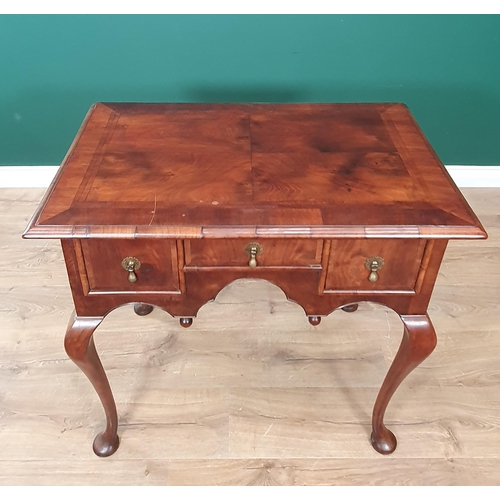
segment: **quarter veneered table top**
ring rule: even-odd
[[[230,236],[359,237],[412,237],[485,238],[484,230],[423,135],[406,106],[399,104],[153,104],[99,103],[91,108],[48,193],[25,236],[42,238],[103,237],[219,237]]]

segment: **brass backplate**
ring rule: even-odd
[[[374,262],[378,263],[376,268],[377,270],[381,269],[384,265],[384,259],[380,257],[376,256],[377,257],[371,257],[366,259],[365,266],[366,270],[372,271],[372,267]]]
[[[258,256],[258,255],[262,254],[263,250],[263,246],[256,242],[252,242],[247,244],[244,248],[245,253],[249,256],[254,255]]]
[[[139,269],[141,265],[140,261],[137,258],[133,257],[126,257],[122,262],[122,267],[129,272],[134,271]]]

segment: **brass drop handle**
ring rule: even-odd
[[[134,284],[137,280],[137,276],[134,271],[138,270],[140,268],[141,264],[139,260],[137,258],[133,257],[126,257],[122,262],[122,267],[129,273],[128,276],[128,281]]]
[[[257,266],[257,261],[256,257],[262,253],[263,251],[263,247],[258,243],[253,242],[248,244],[247,244],[244,249],[245,253],[250,257],[248,264],[250,268],[256,268]]]
[[[249,267],[253,268],[257,267],[257,262],[256,258],[257,254],[257,249],[256,247],[252,247],[250,251],[250,254]]]
[[[366,269],[370,271],[368,278],[369,281],[373,283],[378,281],[379,277],[378,272],[384,265],[384,260],[380,257],[371,257],[366,260],[365,265]]]

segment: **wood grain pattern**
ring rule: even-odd
[[[93,450],[99,456],[105,457],[114,453],[118,447],[119,441],[117,434],[118,422],[116,407],[109,383],[96,350],[93,338],[93,334],[98,325],[102,322],[103,318],[78,318],[74,313],[70,320],[64,341],[65,349],[68,355],[88,378],[94,387],[103,405],[107,421],[105,430],[97,435],[93,444]]]
[[[324,238],[347,237],[388,237],[413,232],[416,236],[485,238],[484,230],[428,143],[405,105],[396,104],[170,104],[98,103],[92,107],[47,197],[33,218],[25,234],[26,238],[65,238],[99,236],[138,238],[178,234],[183,237],[235,237],[228,227],[239,226],[241,237],[311,237]]]
[[[418,315],[406,316],[401,316],[404,326],[403,339],[381,387],[374,406],[372,419],[373,427],[370,440],[375,449],[383,454],[390,454],[395,450],[397,441],[395,436],[385,425],[383,421],[387,406],[396,390],[404,379],[423,361],[431,354],[437,343],[436,333],[428,315]]]
[[[185,240],[186,258],[186,267],[235,266],[248,267],[249,257],[244,250],[246,245],[252,243],[254,240],[240,239],[202,240]],[[321,263],[323,240],[284,239],[280,240],[266,240],[260,242],[263,250],[261,254],[257,256],[258,266],[291,267],[319,267]]]
[[[0,485],[224,485],[500,485],[500,420],[499,416],[500,300],[500,189],[468,189],[463,191],[491,237],[486,242],[450,241],[428,310],[439,336],[436,350],[407,378],[388,407],[387,424],[398,433],[399,445],[394,455],[382,457],[367,446],[370,429],[370,412],[379,387],[400,343],[402,328],[397,314],[377,304],[362,303],[354,315],[336,311],[313,328],[299,306],[286,301],[279,289],[261,280],[239,280],[223,290],[214,302],[204,306],[189,330],[183,330],[175,319],[156,309],[144,319],[135,315],[132,305],[110,313],[94,337],[118,403],[124,440],[116,454],[105,460],[95,457],[89,444],[104,423],[102,409],[93,396],[91,385],[66,356],[63,346],[63,333],[73,306],[59,243],[21,240],[20,235],[44,190],[0,190],[0,214],[9,212],[7,223],[0,215],[0,308],[3,327],[0,344]]]
[[[415,290],[415,286],[421,265],[422,257],[426,240],[394,240],[389,242],[385,240],[372,239],[368,240],[332,240],[325,286],[327,292],[353,290],[357,292],[364,291],[377,291],[390,290],[411,291]],[[371,272],[365,268],[366,259],[380,256],[384,262],[383,267],[377,272],[378,280],[374,282],[367,280]]]
[[[79,265],[80,273],[85,271],[89,282],[90,291],[153,292],[161,292],[165,293],[179,291],[179,279],[177,263],[176,244],[175,240],[146,240],[141,242],[126,240],[99,240],[77,240],[76,245],[81,244],[84,262],[84,269]],[[128,273],[122,266],[122,261],[127,257],[133,257],[139,259],[140,267],[135,273],[137,281],[131,284],[128,279]]]
[[[449,235],[485,238],[487,234],[438,159],[405,106],[395,104],[329,105],[223,105],[121,104],[94,105],[48,194],[23,237],[60,236],[75,306],[74,323],[66,332],[66,351],[90,379],[102,401],[107,419],[107,429],[94,440],[94,451],[100,456],[110,456],[118,447],[115,401],[93,344],[93,325],[119,306],[133,302],[135,312],[150,312],[153,304],[180,318],[180,326],[190,327],[200,308],[236,279],[261,278],[274,284],[303,308],[313,326],[337,307],[352,311],[359,301],[372,300],[395,310],[406,325],[403,341],[383,384],[374,408],[371,442],[376,451],[387,455],[396,449],[396,438],[383,422],[386,407],[399,384],[434,348],[436,337],[426,311]],[[199,227],[198,238],[209,227],[218,239],[182,240],[178,236]],[[241,241],[247,229],[263,234],[259,242]],[[313,227],[329,237],[329,244],[311,234]],[[301,238],[270,239],[274,236],[301,234]],[[353,230],[361,232],[354,238],[345,239]],[[145,239],[145,234],[170,237]],[[344,235],[339,229],[352,226]],[[327,270],[318,263],[328,262]]]

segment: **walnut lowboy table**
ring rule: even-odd
[[[102,401],[107,421],[106,429],[95,438],[93,449],[98,456],[110,456],[119,447],[117,414],[113,395],[93,342],[93,333],[108,312],[124,304],[133,303],[137,314],[146,315],[156,306],[179,318],[181,326],[189,327],[201,306],[214,298],[223,287],[239,278],[264,278],[281,288],[289,299],[301,305],[313,326],[338,307],[353,312],[361,300],[380,303],[398,312],[404,325],[403,341],[382,385],[373,410],[371,442],[376,451],[387,455],[396,449],[396,437],[383,423],[386,407],[402,380],[433,351],[437,338],[426,310],[448,240],[488,237],[404,104],[150,104],[98,103],[91,108],[56,177],[23,236],[27,238],[60,238],[76,310],[64,338],[67,354],[89,378]]]

